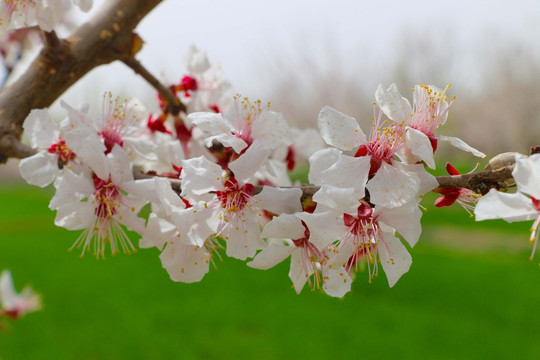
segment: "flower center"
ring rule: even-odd
[[[66,145],[64,138],[60,137],[58,143],[56,143],[50,146],[47,151],[52,154],[53,154],[57,155],[60,160],[66,163],[69,161],[73,160],[76,156],[74,152]]]
[[[254,186],[251,184],[247,183],[241,187],[233,176],[224,183],[225,191],[217,191],[216,194],[220,202],[222,208],[226,210],[229,213],[236,213],[238,212],[243,213],[246,205],[250,199],[253,194]]]
[[[179,88],[184,91],[184,93],[186,97],[190,97],[192,95],[187,91],[197,91],[198,89],[198,84],[196,78],[192,76],[188,75],[185,75],[181,80]]]
[[[440,92],[438,92],[426,85],[419,85],[419,90],[416,96],[415,113],[411,114],[412,118],[410,123],[410,127],[420,131],[430,138],[434,150],[435,151],[437,147],[436,143],[431,138],[434,137],[434,131],[445,122],[449,108],[455,98],[453,96],[449,105],[448,102],[448,97],[445,95],[447,90],[451,87],[449,83],[444,90]]]
[[[136,111],[137,104],[129,104],[126,100],[122,101],[119,96],[112,100],[112,95],[109,91],[104,94],[103,107],[103,121],[101,130],[97,133],[103,138],[106,149],[105,153],[107,154],[111,152],[115,144],[123,146],[123,137],[138,128],[137,124],[140,120]]]
[[[353,253],[345,265],[346,270],[350,272],[353,268],[358,266],[364,258],[368,266],[369,282],[378,274],[377,259],[378,248],[379,242],[383,240],[378,221],[373,216],[373,210],[368,204],[362,203],[357,210],[357,216],[344,214],[344,223],[349,229],[353,246]]]
[[[105,154],[107,154],[111,152],[115,144],[117,144],[121,146],[123,146],[123,141],[119,133],[113,130],[106,129],[102,131],[101,130],[98,134],[104,139],[104,144],[106,148]]]
[[[322,272],[324,271],[323,267],[319,268],[318,263],[322,265],[326,260],[314,244],[309,241],[310,232],[304,221],[301,222],[305,229],[303,238],[295,239],[291,239],[296,247],[301,249],[302,255],[302,264],[304,273],[308,276],[308,274],[313,274],[313,284],[310,276],[307,280],[308,285],[312,290],[319,289],[322,282],[321,275],[324,280],[325,276]]]
[[[357,210],[357,216],[350,215],[348,214],[344,214],[344,222],[345,226],[349,227],[349,232],[359,237],[371,237],[374,233],[379,231],[379,225],[377,221],[372,217],[373,212],[372,208],[368,204],[362,203]]]
[[[95,191],[94,194],[97,205],[95,209],[95,213],[99,220],[103,222],[109,219],[117,213],[116,208],[120,205],[119,200],[120,196],[120,192],[118,188],[112,183],[110,178],[110,176],[108,180],[103,180],[99,178],[96,174],[93,174],[93,179]]]
[[[380,112],[376,120],[373,115],[372,120],[374,121],[372,130],[370,134],[370,140],[367,144],[360,146],[354,157],[371,156],[370,164],[371,164],[369,175],[375,174],[381,166],[383,161],[391,165],[395,153],[401,144],[405,141],[404,134],[404,124],[402,123],[384,126],[387,122],[386,120],[381,122],[382,118],[382,112]]]

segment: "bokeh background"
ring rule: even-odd
[[[19,182],[15,161],[0,167],[0,269],[11,268],[18,289],[29,283],[43,294],[45,308],[0,332],[0,359],[50,358],[55,359],[142,359],[153,358],[206,359],[248,358],[273,359],[358,357],[367,358],[438,358],[536,358],[540,350],[537,334],[540,273],[538,258],[529,263],[528,224],[475,223],[462,208],[436,209],[432,206],[435,196],[426,195],[423,237],[413,250],[413,268],[390,290],[383,274],[370,285],[366,273],[359,273],[350,294],[340,301],[306,289],[298,297],[287,279],[288,263],[268,271],[255,270],[229,258],[197,284],[174,284],[160,264],[157,251],[149,250],[99,261],[66,252],[78,235],[53,226],[54,214],[46,208],[53,189],[36,189]],[[457,95],[442,133],[459,137],[490,156],[506,151],[528,152],[529,146],[539,144],[540,124],[540,1],[527,0],[507,2],[477,1],[436,2],[432,1],[275,1],[267,3],[248,1],[189,1],[167,0],[153,11],[137,30],[146,43],[138,58],[167,83],[175,82],[184,74],[183,55],[191,43],[206,51],[213,62],[220,63],[238,93],[270,103],[297,127],[315,127],[319,108],[328,104],[358,119],[365,127],[372,111],[373,93],[379,83],[397,83],[403,94],[411,99],[410,88],[420,82],[442,87],[451,82],[450,95]],[[119,63],[95,69],[61,98],[74,105],[86,102],[99,109],[103,91],[140,98],[150,111],[157,108],[154,90]],[[452,161],[462,173],[473,169],[478,159],[441,146],[437,153],[441,175],[446,161]],[[63,116],[56,104],[52,112]],[[301,179],[306,173],[301,171],[294,175]],[[83,21],[88,15],[76,14]]]

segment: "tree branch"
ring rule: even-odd
[[[488,170],[475,173],[466,174],[451,176],[438,176],[437,179],[440,187],[459,187],[468,189],[480,194],[484,195],[492,188],[501,189],[510,187],[514,185],[512,174],[514,166],[513,165],[495,170]]]
[[[58,97],[91,70],[98,66],[133,55],[140,49],[140,38],[134,36],[133,31],[137,25],[161,0],[108,0],[94,17],[80,27],[67,39],[59,39],[54,32],[45,34],[46,42],[40,53],[23,75],[14,83],[0,92],[0,136],[8,132],[11,139],[5,140],[0,137],[0,163],[5,163],[10,156],[20,157],[25,151],[19,151],[23,146],[12,142],[20,139],[23,122],[32,109],[49,107]],[[14,154],[12,149],[19,149]]]
[[[173,115],[178,115],[181,111],[186,113],[186,108],[174,94],[173,91],[165,86],[156,78],[137,60],[132,56],[126,56],[121,59],[124,63],[142,77],[159,92],[162,98],[167,105],[166,110]]]
[[[440,176],[436,177],[439,188],[456,187],[466,188],[484,196],[491,188],[502,189],[506,189],[515,186],[515,181],[511,175],[515,165],[515,153],[504,153],[498,155],[491,159],[484,171],[473,173],[451,176]],[[298,186],[302,191],[301,201],[303,205],[307,199],[309,199],[319,190],[320,186],[307,186]],[[168,179],[174,191],[180,195],[181,191],[181,182],[177,179]],[[134,172],[135,179],[148,179],[156,176],[140,172]],[[259,185],[254,185],[254,196],[262,191],[263,186]],[[540,153],[540,146],[533,146],[531,149],[531,154]],[[291,187],[279,187],[282,188],[293,188]]]

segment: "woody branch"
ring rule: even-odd
[[[32,154],[33,150],[20,143],[23,122],[32,109],[49,107],[58,97],[91,70],[99,66],[118,60],[130,59],[140,50],[142,43],[139,37],[133,32],[138,23],[155,7],[163,0],[134,1],[130,0],[108,0],[102,7],[88,22],[76,29],[68,39],[59,39],[54,32],[45,34],[45,45],[37,57],[22,76],[10,86],[0,91],[0,164],[5,163],[9,157],[23,158]],[[170,93],[164,92],[162,96],[169,100]],[[174,99],[170,99],[170,103],[175,103]],[[157,89],[161,92],[167,88]]]
[[[514,154],[506,153],[495,156],[493,161],[486,168],[486,170],[472,173],[450,176],[441,176],[435,177],[438,183],[440,188],[455,187],[459,187],[468,189],[480,194],[485,195],[491,188],[502,189],[507,189],[516,185],[512,175],[515,164]],[[302,203],[307,199],[312,197],[319,189],[319,186],[298,186],[302,191]],[[181,184],[179,179],[168,179],[174,191],[181,194]],[[135,172],[135,178],[140,179],[151,178],[156,176],[140,172]],[[263,186],[259,185],[254,185],[254,195],[262,192]],[[531,154],[540,152],[540,146],[535,146],[531,148]]]

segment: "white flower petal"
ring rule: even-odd
[[[11,273],[9,270],[3,270],[0,276],[0,308],[8,312],[15,311],[18,318],[29,312],[39,310],[41,307],[40,295],[35,294],[33,290],[27,287],[18,295],[13,284]]]
[[[266,244],[261,237],[258,223],[253,220],[248,220],[245,222],[236,223],[230,222],[229,226],[222,235],[225,239],[227,244],[226,247],[226,255],[232,257],[243,260],[254,256],[257,250],[265,248]]]
[[[49,209],[54,210],[65,205],[74,203],[78,204],[82,199],[90,197],[94,193],[95,189],[92,181],[81,175],[77,175],[68,169],[63,169],[60,175],[55,182],[56,193],[52,198],[49,204]]]
[[[127,206],[121,206],[117,207],[117,212],[113,218],[120,224],[125,225],[128,230],[135,232],[138,234],[143,234],[145,230],[146,220],[138,216],[139,209],[132,207]]]
[[[408,127],[406,133],[406,147],[410,150],[412,154],[416,156],[418,160],[424,161],[430,168],[435,169],[435,163],[433,153],[433,148],[429,139],[424,133],[418,130]]]
[[[163,266],[169,274],[172,280],[187,283],[191,283],[201,281],[206,273],[209,271],[209,261],[210,255],[202,248],[196,246],[180,244],[170,244],[170,242],[160,256]]]
[[[517,185],[518,191],[522,192],[540,200],[540,154],[534,154],[529,157],[522,157],[518,154],[516,157],[515,167],[512,173]]]
[[[380,168],[372,179],[368,182],[366,187],[369,191],[370,195],[370,201],[374,204],[383,206],[389,208],[399,207],[416,198],[420,187],[420,178],[415,174],[393,166],[383,162]]]
[[[188,71],[193,74],[201,74],[210,69],[210,64],[206,54],[204,51],[202,51],[192,44],[189,48],[185,58],[186,67]]]
[[[354,209],[358,207],[360,197],[356,196],[354,188],[344,188],[336,187],[331,185],[323,184],[317,192],[313,196],[312,200],[319,205],[323,205],[328,207],[339,211],[346,212],[354,208]]]
[[[319,251],[323,251],[332,243],[342,238],[345,234],[346,230],[340,221],[340,217],[339,213],[331,211],[325,211],[325,212],[309,214],[304,212],[295,214],[305,222],[310,231],[310,236],[309,241],[317,247]]]
[[[95,225],[91,222],[95,221],[95,207],[88,202],[79,202],[64,205],[57,208],[57,213],[54,222],[56,226],[63,227],[69,230],[77,230],[89,228],[89,227]]]
[[[50,7],[43,7],[39,12],[36,17],[39,27],[43,30],[47,32],[53,31],[56,24],[58,20],[57,18],[59,14],[58,11],[60,9],[54,9]]]
[[[33,109],[23,123],[24,132],[30,143],[32,148],[47,149],[54,143],[58,141],[60,131],[58,124],[53,121],[46,109]]]
[[[293,246],[287,246],[283,245],[271,244],[270,246],[264,249],[251,261],[246,264],[253,268],[264,270],[271,268],[280,263],[291,255],[291,253],[297,249]]]
[[[188,115],[188,120],[195,126],[204,132],[208,135],[230,134],[233,130],[225,120],[221,113],[205,112],[195,112]]]
[[[375,93],[375,98],[378,105],[386,116],[390,119],[397,122],[405,121],[406,123],[409,122],[410,116],[413,112],[413,110],[408,100],[400,94],[395,83],[392,83],[389,88],[385,90],[382,84],[379,85]]]
[[[317,151],[325,148],[325,143],[321,136],[319,130],[312,128],[305,128],[301,129],[293,128],[291,130],[291,136],[293,143],[294,148],[302,159],[307,159],[313,154]]]
[[[305,229],[301,222],[300,218],[294,215],[290,214],[283,214],[273,218],[270,222],[266,224],[261,234],[262,237],[267,238],[295,239],[303,238],[305,233]]]
[[[108,174],[110,174],[111,179],[114,184],[121,184],[129,181],[133,181],[133,173],[130,160],[124,149],[118,145],[114,145],[112,151],[106,156],[107,160],[108,170]],[[103,178],[98,174],[101,179],[105,180],[109,177]]]
[[[340,112],[326,105],[319,114],[318,120],[318,124],[321,135],[327,144],[328,144],[342,150],[351,150],[366,142],[366,137],[355,119]]]
[[[322,183],[342,188],[354,188],[354,197],[360,199],[364,197],[365,193],[365,186],[368,178],[370,167],[370,157],[352,157],[344,155],[341,155],[336,163],[321,173]]]
[[[186,243],[202,247],[209,236],[216,233],[219,225],[219,221],[217,212],[210,208],[206,208],[200,203],[196,203],[192,208],[185,209],[176,208],[171,215],[171,220],[175,223],[184,243]]]
[[[258,119],[253,123],[252,134],[253,138],[262,142],[266,148],[273,150],[282,147],[286,147],[291,145],[290,132],[290,126],[281,113],[275,112],[268,110],[264,110]]]
[[[140,239],[139,246],[141,248],[147,248],[156,247],[161,250],[165,244],[173,235],[177,228],[172,224],[165,220],[156,216],[157,214],[151,213],[143,233],[141,234],[142,238]]]
[[[243,140],[231,134],[218,134],[220,135],[211,136],[205,139],[205,145],[210,148],[215,140],[220,143],[225,147],[230,147],[238,154],[249,145]]]
[[[158,145],[152,141],[147,137],[141,136],[137,134],[134,136],[123,136],[123,148],[131,150],[141,157],[150,160],[156,160],[154,153]]]
[[[271,212],[277,214],[293,213],[302,211],[302,206],[301,202],[302,190],[299,188],[283,188],[263,186],[263,190],[258,194],[251,197],[258,202],[257,207]]]
[[[328,149],[323,149],[316,152],[311,156],[309,158],[310,168],[308,176],[308,179],[311,184],[318,185],[322,184],[322,172],[330,167],[337,162],[340,157],[342,153],[340,150],[333,148],[326,148]]]
[[[486,156],[485,154],[479,151],[465,143],[464,141],[456,137],[452,137],[444,136],[440,135],[442,136],[438,136],[438,140],[448,142],[455,147],[461,150],[472,153],[475,156],[480,157],[482,158]]]
[[[299,294],[307,281],[309,277],[313,272],[313,270],[310,265],[306,268],[304,265],[304,260],[302,256],[302,250],[297,249],[291,253],[291,266],[289,272],[289,276],[293,284],[295,290],[297,294]],[[309,271],[307,274],[305,270]]]
[[[74,4],[78,6],[83,12],[87,12],[91,9],[93,1],[94,0],[74,0]]]
[[[326,273],[326,278],[324,281],[323,288],[326,293],[331,296],[341,298],[352,289],[351,288],[352,280],[347,272],[343,267],[339,270],[328,270]]]
[[[401,243],[399,239],[395,237],[392,233],[383,231],[384,241],[386,245],[381,242],[378,247],[379,258],[388,280],[389,286],[393,287],[403,274],[408,271],[412,263],[412,259],[406,248]]]
[[[234,172],[234,177],[240,182],[245,182],[257,172],[261,166],[263,162],[267,159],[271,152],[258,141],[260,140],[255,140],[247,150],[237,159],[229,164],[229,169]]]
[[[143,179],[139,180],[128,181],[123,183],[115,184],[124,192],[128,192],[128,197],[124,198],[127,201],[126,206],[128,205],[134,208],[138,211],[146,204],[149,202],[158,203],[158,197],[156,191],[155,184],[153,179]]]
[[[44,187],[52,183],[57,175],[59,174],[58,164],[58,157],[45,151],[41,151],[30,157],[22,159],[19,164],[19,170],[22,177],[30,184],[35,185],[40,187]]]
[[[17,298],[17,294],[13,282],[11,272],[8,270],[3,270],[0,277],[0,304],[7,309],[13,309],[16,303]]]
[[[388,209],[380,207],[376,207],[374,213],[374,217],[377,217],[377,220],[382,222],[394,228],[410,245],[412,247],[416,244],[419,239],[422,230],[420,221],[422,213],[418,206],[415,202],[411,202],[399,208]]]
[[[222,177],[223,172],[220,166],[201,156],[199,157],[181,161],[183,168],[181,174],[181,180],[182,196],[191,193],[198,195],[203,194],[223,188]]]
[[[342,239],[340,243],[338,251],[334,251],[330,252],[330,258],[327,267],[330,269],[340,268],[346,265],[352,255],[354,255],[358,248],[353,244],[351,237],[347,237]],[[344,224],[342,228],[345,228]]]
[[[412,173],[416,175],[420,181],[420,186],[416,195],[419,196],[427,193],[439,186],[437,179],[432,175],[426,171],[425,167],[421,164],[407,164],[398,162],[394,162],[394,167],[403,171]]]
[[[488,193],[479,200],[475,208],[475,219],[479,221],[491,219],[503,219],[509,222],[530,220],[538,218],[538,213],[534,208],[531,199],[520,193],[509,194],[500,192],[492,188]]]
[[[159,206],[164,210],[167,215],[169,215],[177,208],[185,208],[185,206],[181,199],[172,189],[171,185],[168,180],[163,178],[155,177],[154,182],[156,193],[159,200]]]
[[[68,112],[69,121],[63,123],[62,129],[64,133],[64,138],[67,146],[81,159],[86,163],[90,165],[99,176],[107,176],[107,171],[101,167],[104,162],[106,148],[101,137],[97,133],[97,129],[93,121],[89,118],[87,114],[78,111],[74,109],[66,103],[61,100],[61,104]]]
[[[276,186],[293,186],[291,179],[290,179],[286,163],[280,160],[268,159],[264,167],[257,172],[254,176],[258,179],[266,180],[275,185]]]

